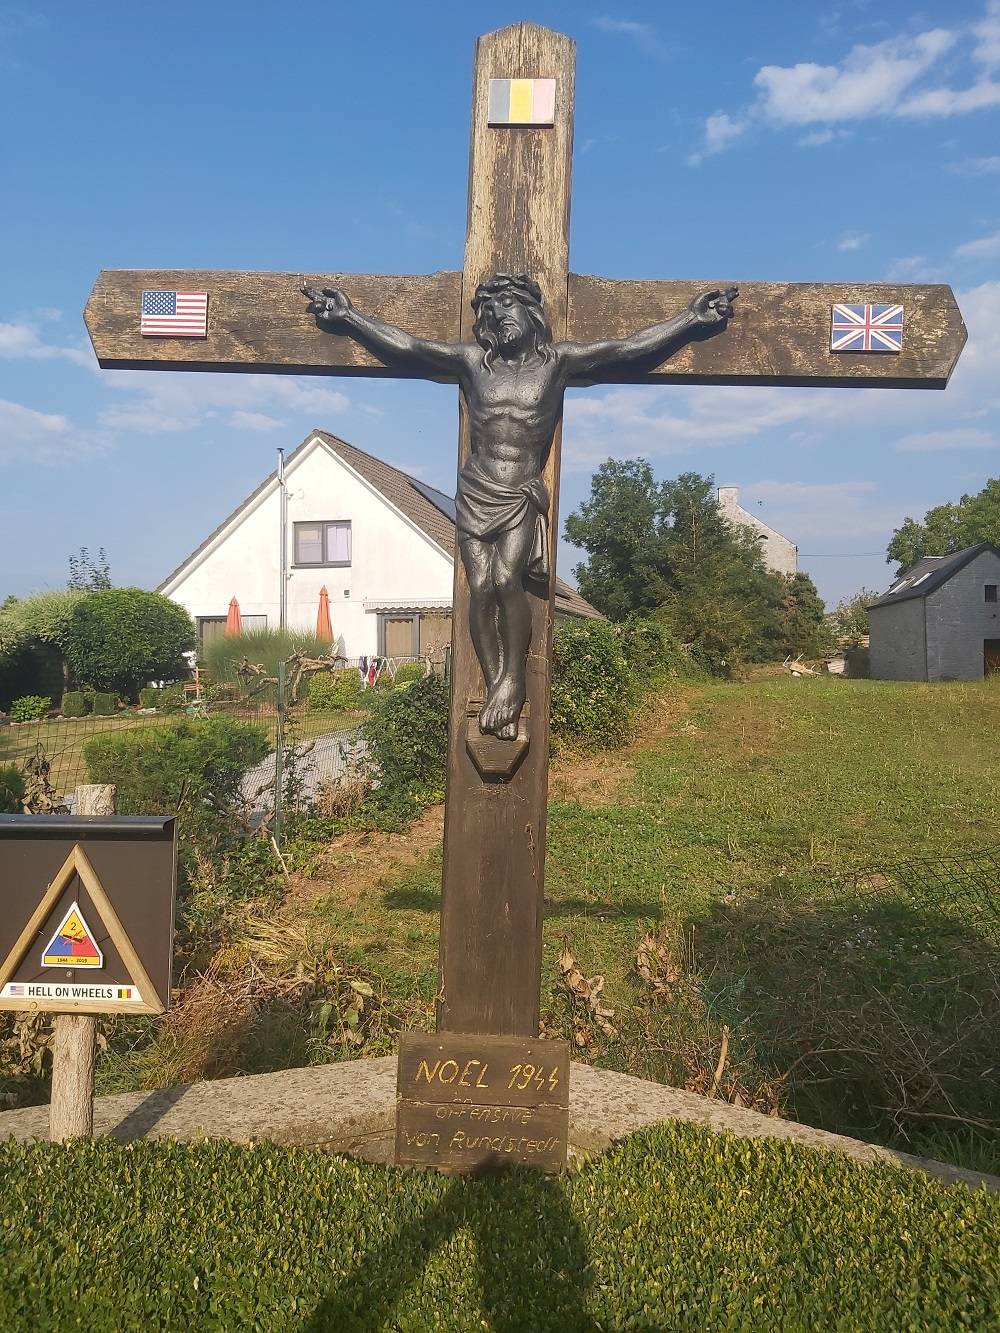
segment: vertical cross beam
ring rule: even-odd
[[[548,767],[550,668],[555,578],[550,581],[548,600],[532,597],[532,638],[527,677],[529,748],[510,782],[484,781],[465,748],[470,703],[484,698],[484,683],[468,629],[469,589],[461,558],[456,558],[453,604],[454,625],[448,785],[446,800],[438,1024],[444,1031],[534,1037],[538,1031]],[[539,282],[556,341],[566,337],[570,187],[576,46],[568,37],[524,23],[480,37],[475,51],[468,226],[463,275],[462,339],[471,339],[473,318],[469,303],[477,284],[495,270],[529,274]],[[552,127],[492,127],[487,123],[489,79],[555,78],[555,118]],[[548,518],[550,551],[556,551],[561,427],[555,433],[543,477],[552,502]],[[469,457],[469,425],[464,403],[460,401],[459,466]]]

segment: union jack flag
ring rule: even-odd
[[[832,308],[831,350],[851,352],[901,352],[903,333],[903,306],[899,304],[834,304]]]

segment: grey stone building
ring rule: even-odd
[[[787,575],[795,574],[797,570],[797,546],[789,539],[772,528],[751,512],[739,505],[739,488],[735,486],[723,486],[718,488],[718,502],[720,510],[730,522],[749,529],[758,539],[766,565],[775,572]]]
[[[879,679],[934,681],[982,679],[985,674],[1000,673],[1000,547],[985,542],[948,556],[925,557],[911,568],[901,572],[892,587],[869,608],[871,677]]]

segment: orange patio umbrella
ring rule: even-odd
[[[232,636],[240,636],[242,633],[242,622],[240,608],[237,598],[233,596],[230,601],[225,628],[225,634]]]
[[[316,636],[319,641],[327,643],[333,643],[333,635],[330,611],[328,589],[324,586],[320,589],[316,629]]]

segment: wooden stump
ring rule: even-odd
[[[91,1137],[93,1130],[93,1095],[97,1018],[91,1015],[57,1014],[53,1022],[53,1059],[50,1107],[50,1141],[59,1142],[76,1137]],[[94,816],[109,816],[115,813],[116,789],[114,785],[79,785],[74,793],[76,814]]]
[[[50,1109],[50,1141],[58,1142],[77,1137],[90,1137],[93,1131],[93,1093],[97,1018],[90,1015],[58,1014],[53,1023],[54,1036],[52,1082]]]

